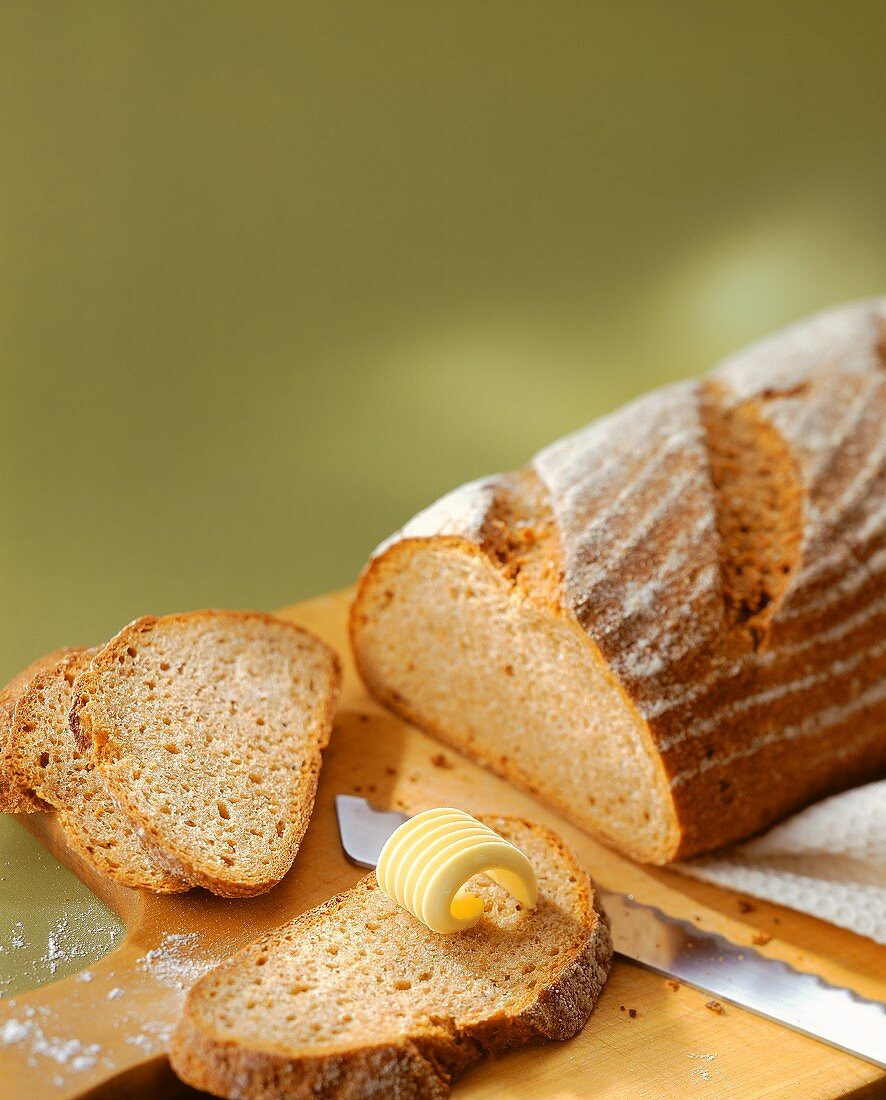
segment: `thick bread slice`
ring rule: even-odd
[[[9,781],[6,772],[6,766],[3,754],[12,726],[14,712],[17,701],[32,679],[42,670],[50,667],[66,654],[75,651],[68,648],[62,648],[36,660],[16,675],[0,692],[0,812],[34,812],[47,809],[32,795],[19,789],[18,785]]]
[[[402,715],[554,804],[582,826],[639,860],[662,864],[750,836],[816,799],[886,773],[886,299],[830,310],[732,357],[701,382],[681,382],[654,392],[539,452],[525,469],[464,485],[415,518],[379,549],[363,574],[350,621],[358,669],[374,695]]]
[[[224,897],[250,896],[268,890],[290,869],[311,815],[323,750],[328,741],[340,683],[339,659],[328,646],[296,625],[259,612],[205,611],[136,620],[112,639],[75,683],[71,725],[81,747],[91,746],[94,763],[105,785],[142,838],[173,873]]]
[[[126,886],[146,888],[159,893],[181,892],[190,888],[190,883],[167,870],[151,853],[106,790],[87,755],[78,749],[68,723],[74,679],[87,669],[96,649],[68,652],[57,663],[37,673],[18,700],[11,731],[4,753],[10,776],[17,787],[46,806],[55,810],[69,846],[90,861],[98,870]]]
[[[215,969],[192,988],[172,1043],[171,1065],[185,1082],[220,1096],[257,1100],[335,1097],[413,1098],[447,1096],[449,1083],[486,1055],[549,1039],[565,1040],[578,1033],[590,1015],[609,971],[612,949],[609,931],[586,873],[556,836],[544,828],[516,818],[487,817],[483,820],[526,853],[539,876],[539,905],[528,912],[484,875],[472,879],[471,890],[485,897],[486,913],[473,929],[451,935],[433,933],[381,892],[372,873],[353,888],[261,939]]]

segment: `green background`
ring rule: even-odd
[[[432,498],[468,477],[521,464],[536,448],[653,385],[702,371],[721,355],[806,311],[886,289],[886,10],[881,3],[742,2],[336,3],[54,3],[6,0],[0,7],[0,491],[0,679],[51,646],[99,642],[135,615],[209,605],[272,607],[351,582],[374,544]],[[26,881],[10,856],[1,897],[7,899]],[[0,850],[17,851],[19,833],[3,826]]]

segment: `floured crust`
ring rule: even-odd
[[[501,497],[519,483],[530,514],[554,527],[543,549],[554,585],[521,572],[525,596],[579,626],[606,661],[633,705],[668,781],[673,807],[675,841],[667,852],[635,848],[630,854],[657,862],[688,856],[755,833],[804,804],[886,771],[886,341],[886,306],[882,300],[829,311],[728,359],[707,380],[666,386],[540,452],[526,470],[473,482],[424,512],[385,545],[364,573],[352,615],[352,637],[359,667],[368,685],[385,703],[511,778],[508,763],[498,762],[496,745],[435,725],[418,706],[400,707],[397,675],[380,674],[377,648],[362,624],[383,612],[382,583],[389,588],[398,544],[417,556],[449,539],[453,555],[471,543],[507,576],[507,565],[492,551],[488,521]],[[542,769],[535,778],[540,795],[558,802],[554,779]],[[571,817],[598,834],[601,822],[572,802]]]
[[[396,972],[395,950],[406,956],[424,950],[430,942],[439,963],[453,951],[453,967],[464,933],[444,937],[430,932],[381,895],[373,873],[353,888],[248,947],[201,980],[191,990],[171,1048],[172,1067],[187,1083],[219,1095],[255,1099],[345,1096],[415,1098],[448,1096],[450,1084],[484,1057],[549,1039],[564,1040],[576,1034],[588,1019],[608,974],[613,949],[608,927],[586,873],[557,837],[539,826],[514,818],[483,818],[488,824],[519,845],[528,830],[537,846],[547,846],[550,853],[541,873],[568,873],[575,885],[570,917],[579,932],[549,983],[528,997],[517,980],[508,1003],[484,1016],[480,989],[472,1006],[455,1017],[436,1004],[433,986],[420,994],[422,1001],[413,1006],[412,1021],[401,1034],[381,1042],[372,1034],[358,1035],[319,1048],[282,1049],[270,1034],[260,1046],[246,1036],[230,1035],[216,1017],[226,982],[249,982],[253,965],[265,956],[273,967],[276,954],[313,950],[334,918],[344,926],[357,925],[370,901],[396,912],[400,924],[397,947],[385,946],[384,965]],[[513,931],[498,941],[491,937],[489,951],[503,950],[519,973],[522,951]],[[367,949],[373,945],[371,933],[365,937]],[[275,1013],[286,1008],[275,1001]]]

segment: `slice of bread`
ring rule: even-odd
[[[71,725],[81,749],[90,748],[101,779],[142,839],[175,875],[226,897],[254,896],[269,889],[290,869],[311,815],[323,749],[327,745],[340,684],[339,659],[327,645],[294,624],[257,612],[203,611],[139,619],[124,628],[94,657],[88,670],[75,681]]]
[[[30,682],[39,672],[56,664],[64,655],[75,651],[66,647],[52,652],[33,662],[15,676],[0,692],[0,812],[33,812],[47,809],[36,797],[20,789],[17,783],[11,782],[8,776],[4,750],[11,732],[15,707],[20,697]]]
[[[485,817],[484,821],[526,853],[538,874],[539,902],[535,911],[524,908],[484,875],[471,880],[471,890],[484,898],[486,911],[478,924],[463,933],[435,934],[384,895],[372,873],[353,888],[262,938],[216,968],[191,989],[172,1043],[171,1064],[184,1082],[224,1097],[252,1098],[353,1097],[443,1097],[449,1084],[487,1054],[549,1039],[565,1040],[578,1033],[590,1015],[609,971],[612,950],[609,931],[585,871],[557,837],[543,827],[515,818]]]
[[[65,833],[67,843],[103,873],[126,886],[146,888],[159,893],[181,892],[190,888],[189,882],[171,873],[151,854],[103,785],[88,756],[78,749],[68,723],[74,679],[86,670],[97,649],[70,652],[32,678],[16,704],[11,732],[3,754],[11,782],[26,796],[57,811],[57,818]]]

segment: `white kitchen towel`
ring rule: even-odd
[[[682,873],[778,903],[845,927],[886,945],[886,781],[881,781],[838,794],[811,806],[778,825],[759,838],[704,856],[671,865]]]

